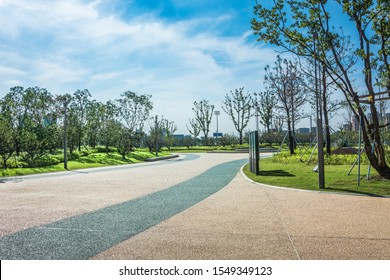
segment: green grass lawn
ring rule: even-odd
[[[316,164],[296,163],[280,163],[274,162],[270,159],[260,159],[260,175],[256,176],[249,171],[249,165],[244,166],[244,173],[251,179],[257,182],[277,186],[309,190],[319,190],[318,185],[318,173],[312,171]],[[360,186],[357,186],[357,165],[353,170],[351,175],[347,175],[352,165],[325,165],[325,183],[326,189],[323,191],[342,192],[383,196],[390,196],[390,181],[379,178],[375,170],[371,169],[371,180],[366,180],[368,165],[361,165],[361,181]]]
[[[74,160],[68,160],[68,170],[72,170],[89,168],[128,164],[143,162],[148,158],[153,158],[156,154],[145,151],[140,151],[130,152],[124,161],[121,156],[115,152],[108,153],[98,152],[92,153],[86,156],[81,156]],[[16,168],[0,169],[0,176],[16,176],[52,172],[65,171],[64,167],[62,162],[57,164],[42,167],[30,168]],[[159,152],[159,156],[167,156],[171,154],[167,152]]]

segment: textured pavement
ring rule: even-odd
[[[85,253],[89,243],[67,243],[72,254],[62,254],[65,250],[58,247],[44,247],[33,257],[29,248],[22,238],[14,243],[25,251],[16,249],[18,258],[54,258],[67,259],[71,258],[116,259],[390,259],[390,199],[361,196],[330,194],[273,188],[252,183],[235,169],[206,173],[217,165],[227,167],[223,163],[235,161],[241,165],[240,159],[246,159],[246,154],[200,154],[167,161],[126,167],[88,170],[61,175],[28,177],[0,180],[0,236],[5,240],[12,236],[18,236],[53,223],[59,225],[56,231],[51,230],[49,235],[41,238],[46,239],[55,233],[60,239],[72,239],[73,231],[66,231],[62,223],[82,216],[87,217],[91,213],[115,206],[170,190],[175,185],[181,185],[195,177],[207,181],[212,187],[216,178],[227,178],[223,188],[218,187],[173,215],[169,215],[147,228],[142,228],[133,235],[124,227],[125,237],[120,240],[114,238],[120,226],[111,225],[113,237],[98,236],[94,242],[90,237],[91,243],[105,243],[108,250],[97,250],[91,255]],[[202,179],[201,173],[212,175]],[[230,179],[226,177],[226,173],[233,173]],[[118,218],[113,210],[113,220]],[[124,215],[122,223],[128,223]],[[81,224],[88,224],[87,220],[82,220]],[[195,198],[193,194],[187,197]],[[11,247],[7,245],[9,253]]]

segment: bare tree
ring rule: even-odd
[[[326,147],[326,152],[329,156],[331,153],[331,133],[330,120],[338,110],[342,108],[343,102],[339,100],[334,99],[334,95],[337,91],[337,87],[335,83],[331,78],[325,67],[321,67],[319,72],[320,88],[320,95],[322,107],[322,111],[324,123],[324,127]],[[308,91],[312,93],[313,98],[311,98],[310,104],[314,110],[316,105],[315,100],[317,99],[315,98],[316,92],[315,86],[314,65],[315,65],[313,59],[305,59],[304,61],[300,60],[301,71],[305,74],[306,78],[305,86],[307,87]],[[355,60],[350,62],[351,67],[355,64]]]
[[[214,109],[214,105],[209,104],[209,101],[205,100],[201,100],[203,101],[197,101],[193,102],[194,106],[192,109],[195,115],[194,122],[194,126],[190,125],[194,128],[195,126],[199,128],[199,130],[203,132],[204,137],[205,145],[208,145],[208,134],[210,130],[210,125],[212,118]]]
[[[290,154],[294,154],[295,140],[294,141],[295,129],[295,123],[303,117],[303,113],[300,111],[307,101],[306,96],[307,90],[304,85],[302,72],[299,71],[297,62],[293,62],[286,59],[282,59],[279,55],[272,70],[268,65],[265,69],[266,73],[265,77],[265,81],[268,91],[273,92],[277,97],[279,103],[278,107],[284,112],[287,123]]]
[[[225,99],[222,104],[222,109],[228,114],[230,118],[233,122],[235,128],[239,134],[240,144],[244,143],[243,142],[243,131],[248,126],[249,120],[252,115],[251,110],[253,106],[253,100],[249,93],[244,94],[243,91],[243,87],[230,92],[230,95],[228,94],[225,95]]]
[[[260,123],[266,128],[266,132],[269,133],[271,128],[272,122],[273,119],[275,114],[277,102],[277,100],[275,94],[271,91],[267,90],[256,95],[255,93],[256,99],[256,104],[260,119]]]

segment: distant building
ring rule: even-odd
[[[350,127],[351,131],[358,131],[359,129],[359,120],[354,116],[356,115],[351,115],[350,122]],[[371,114],[368,114],[368,118],[370,122],[372,120],[370,120],[371,118]]]
[[[298,128],[296,132],[300,134],[310,134],[310,128]]]
[[[350,131],[351,129],[351,124],[349,123],[344,123],[342,126],[343,130],[346,131]]]
[[[173,137],[173,139],[178,140],[180,141],[184,139],[185,135],[184,137],[184,134],[175,134],[171,137]]]

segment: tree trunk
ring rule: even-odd
[[[329,118],[329,114],[327,104],[327,87],[326,74],[325,67],[322,72],[322,84],[323,82],[322,89],[322,97],[323,113],[325,128],[325,134],[326,150],[326,154],[331,155],[331,142],[330,133]]]
[[[294,139],[292,131],[291,122],[291,120],[289,116],[288,117],[287,121],[288,125],[288,131],[289,145],[290,155],[294,155],[295,154],[294,147]]]
[[[383,146],[380,140],[380,135],[373,131],[366,118],[362,125],[363,140],[366,154],[371,165],[378,173],[382,177],[390,181],[390,167],[386,163],[385,151]],[[369,135],[374,136],[374,140],[372,140],[375,146],[374,152],[372,152],[372,142],[370,142]],[[358,109],[360,115],[364,118],[364,114],[360,106]],[[373,127],[378,120],[376,115],[372,117],[374,122]]]

